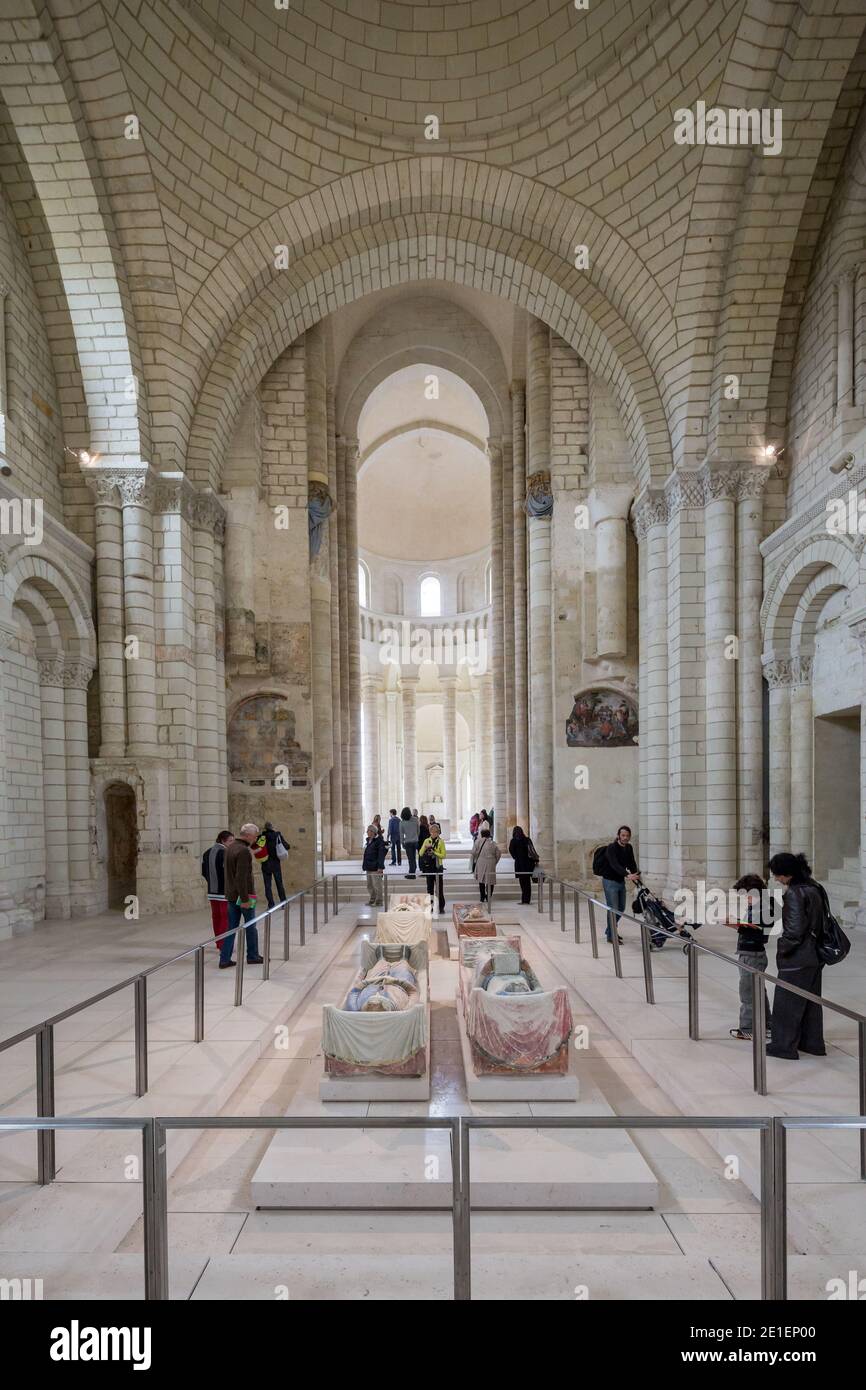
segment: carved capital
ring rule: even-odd
[[[675,472],[667,481],[664,493],[670,519],[684,508],[704,508],[704,489],[700,474],[694,473]]]
[[[158,514],[176,514],[189,523],[192,519],[195,490],[186,477],[178,475],[162,475],[157,478],[154,490],[154,511]]]
[[[90,662],[67,656],[60,656],[39,661],[39,671],[40,685],[45,686],[86,690],[93,675],[94,665]]]
[[[764,676],[771,690],[794,685],[794,662],[790,659],[776,659],[765,663],[763,668]]]
[[[539,470],[528,477],[525,504],[525,510],[530,517],[540,518],[551,516],[553,509],[554,501],[549,470]]]
[[[62,688],[64,684],[65,661],[63,657],[40,660],[38,664],[40,685],[49,687]]]
[[[8,559],[5,551],[0,547],[0,576],[5,576],[8,571]]]
[[[663,492],[648,492],[643,494],[634,507],[632,514],[632,525],[637,541],[642,543],[651,528],[658,526],[666,526],[670,515],[668,500]]]
[[[224,507],[215,493],[209,491],[202,493],[195,493],[192,500],[192,523],[195,529],[211,531],[217,540],[222,540],[225,534],[226,514]]]

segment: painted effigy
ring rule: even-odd
[[[453,903],[452,908],[452,922],[457,932],[458,938],[467,937],[482,937],[495,935],[496,931],[495,923],[486,905],[479,903]]]
[[[566,721],[566,742],[568,747],[622,747],[636,745],[638,732],[638,714],[634,702],[622,693],[609,689],[595,689],[574,694],[572,710]]]
[[[362,941],[361,966],[340,1004],[323,1008],[322,1043],[326,1075],[340,1077],[371,1075],[402,1077],[422,1077],[428,1069],[429,1027],[429,994],[427,980],[427,946],[423,941],[412,946]]]
[[[567,1075],[569,1070],[569,1040],[574,1026],[568,991],[564,987],[551,990],[544,989],[522,952],[520,936],[460,941],[458,1008],[462,1008],[475,1075]]]

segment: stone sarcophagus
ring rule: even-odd
[[[568,1076],[570,1062],[569,1043],[574,1024],[567,988],[545,989],[522,952],[520,936],[468,940],[460,941],[458,1009],[461,1013],[475,1076]]]
[[[323,1010],[322,1039],[325,1075],[319,1094],[335,1099],[353,1096],[368,1098],[360,1082],[377,1078],[412,1082],[412,1096],[429,1093],[429,1065],[430,1011],[426,941],[410,945],[363,941],[360,969],[338,1005],[326,1005]],[[402,1089],[391,1087],[395,1094],[402,1094]]]
[[[457,932],[458,938],[467,937],[486,937],[495,935],[496,931],[495,923],[486,905],[479,903],[470,904],[464,903],[454,903],[452,907],[452,922]]]
[[[377,913],[375,944],[391,944],[413,946],[422,941],[429,946],[431,927],[431,917],[429,905],[426,899],[422,899],[423,907],[413,903],[399,903],[386,912],[381,910]]]

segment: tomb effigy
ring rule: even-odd
[[[431,918],[426,898],[421,900],[424,905],[420,906],[416,903],[400,902],[386,912],[381,911],[377,913],[375,943],[405,945],[412,946],[422,941],[429,944],[431,928]]]
[[[393,892],[390,896],[390,902],[399,907],[408,906],[423,909],[431,908],[432,900],[431,896],[425,893],[406,893],[394,895]]]
[[[326,1005],[323,1010],[322,1039],[325,1075],[320,1085],[320,1096],[325,1099],[376,1099],[391,1095],[401,1098],[426,1098],[429,1094],[429,1020],[428,953],[425,939],[412,944],[361,941],[361,967],[338,1005]]]
[[[452,907],[452,922],[457,931],[458,937],[482,937],[495,935],[496,930],[494,920],[485,904],[477,903],[472,904],[462,903],[454,903]]]
[[[469,1097],[473,1099],[500,1098],[513,1093],[515,1098],[577,1098],[577,1081],[571,1074],[570,1040],[573,1029],[573,1015],[566,987],[546,988],[523,954],[520,936],[492,937],[484,938],[461,938],[459,945],[458,996],[457,1005]]]

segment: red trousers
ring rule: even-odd
[[[228,905],[227,900],[210,900],[213,930],[215,937],[228,932]],[[215,948],[219,951],[222,944],[217,940]]]

